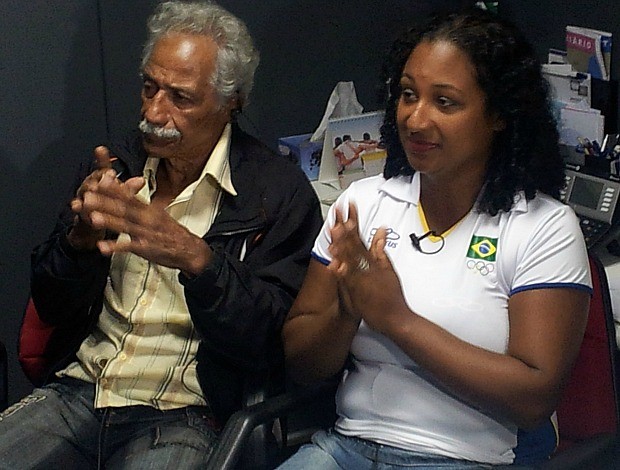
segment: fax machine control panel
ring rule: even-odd
[[[566,186],[561,195],[562,199],[571,206],[579,217],[583,234],[588,247],[592,246],[606,235],[615,221],[614,217],[620,196],[620,183],[603,178],[571,170],[566,170]]]

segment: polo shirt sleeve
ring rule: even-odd
[[[524,216],[522,220],[509,230],[514,231],[523,231],[528,234],[523,245],[518,248],[515,258],[516,263],[513,280],[510,289],[510,295],[526,290],[532,289],[565,287],[581,289],[591,293],[592,287],[587,252],[578,219],[570,207],[562,205],[550,211],[542,218]]]
[[[348,189],[343,192],[332,205],[329,210],[322,228],[316,239],[312,252],[312,257],[325,265],[327,265],[331,262],[332,258],[329,252],[329,247],[331,243],[331,236],[330,231],[334,224],[335,220],[335,208],[338,207],[343,208],[346,217],[348,214],[348,206],[349,202],[354,200],[354,196],[352,196],[354,185],[351,185]]]

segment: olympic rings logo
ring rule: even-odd
[[[469,259],[467,262],[468,269],[477,271],[479,273],[483,276],[486,276],[494,271],[495,267],[494,264],[489,263],[485,263],[485,262],[481,260],[477,260]]]

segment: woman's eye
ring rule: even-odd
[[[406,101],[416,100],[416,95],[414,91],[410,88],[406,88],[401,91],[401,97]]]
[[[452,99],[445,97],[439,97],[437,101],[441,107],[450,107],[455,105],[456,103]]]

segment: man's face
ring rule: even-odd
[[[234,103],[230,102],[222,105],[218,96],[210,81],[214,72],[218,48],[213,39],[200,35],[176,33],[164,37],[155,44],[151,55],[143,70],[143,86],[141,94],[142,104],[141,110],[144,147],[149,156],[193,161],[209,155],[230,118],[230,114]],[[152,132],[152,127],[160,129]]]

